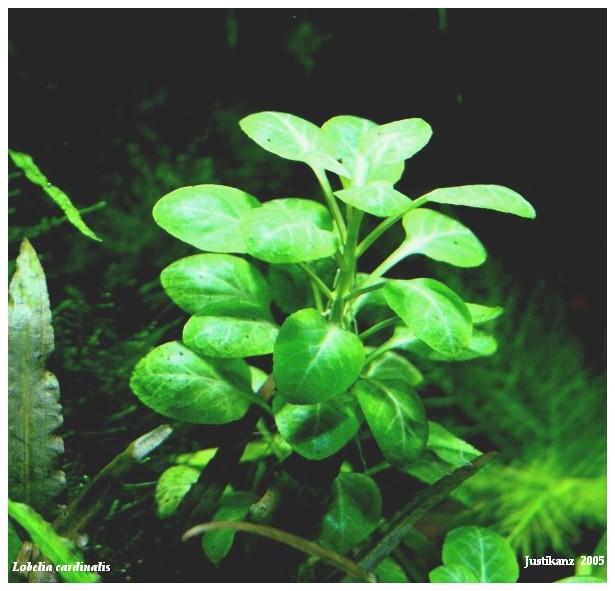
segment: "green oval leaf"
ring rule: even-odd
[[[246,249],[239,227],[239,220],[242,214],[260,205],[252,195],[234,188],[221,185],[205,184],[180,188],[162,197],[153,207],[153,216],[156,223],[173,236],[201,250],[225,253],[245,253]]]
[[[241,231],[244,237],[248,253],[257,258],[272,263],[293,263],[320,259],[333,255],[338,247],[337,237],[332,231],[333,225],[329,212],[322,204],[309,200],[292,198],[271,201],[243,216],[241,222]]]
[[[443,262],[460,267],[475,267],[484,263],[487,257],[486,251],[482,244],[470,229],[454,219],[432,210],[424,209],[415,209],[404,215],[403,222],[406,238],[402,246],[405,256],[416,254],[422,254],[437,261]]]
[[[333,500],[323,519],[320,537],[320,543],[341,553],[346,553],[355,546],[369,536],[376,527],[381,517],[382,505],[381,493],[376,483],[367,475],[352,473],[340,473],[333,483]]]
[[[435,582],[468,582],[468,571],[475,577],[475,581],[489,583],[513,583],[517,581],[519,574],[519,568],[514,551],[506,539],[486,528],[475,526],[465,526],[454,529],[447,534],[443,546],[442,559],[446,569],[439,568],[430,572],[430,581]]]
[[[161,274],[161,283],[167,294],[177,305],[188,313],[197,315],[252,314],[262,317],[268,317],[271,298],[269,286],[259,271],[252,265],[243,259],[231,255],[221,254],[199,254],[177,260],[164,269]]]
[[[170,517],[177,511],[181,502],[192,486],[198,479],[200,474],[200,470],[188,465],[181,465],[179,466],[173,466],[165,470],[160,476],[157,483],[155,491],[155,499],[158,516],[163,519]]]
[[[193,316],[187,322],[183,331],[183,341],[187,347],[202,356],[229,358],[239,358],[272,353],[275,340],[278,333],[278,327],[273,323],[267,320],[258,319],[240,318],[229,316]]]
[[[375,572],[379,583],[409,583],[408,579],[403,569],[396,561],[389,557],[387,557],[376,567]]]
[[[481,452],[470,444],[458,437],[436,422],[429,421],[429,427],[428,448],[436,454],[439,458],[457,468],[470,462],[480,456]]]
[[[358,432],[362,419],[356,399],[351,396],[344,396],[337,399],[315,404],[307,404],[298,405],[286,403],[277,396],[274,400],[274,409],[276,426],[284,439],[297,453],[310,460],[320,460],[332,455],[344,447]]]
[[[537,216],[532,205],[519,194],[509,188],[497,185],[468,185],[456,187],[440,188],[426,194],[423,198],[429,201],[446,204],[467,206],[488,209],[532,219]]]
[[[375,361],[370,364],[367,373],[368,376],[378,380],[384,381],[397,379],[402,381],[412,387],[419,385],[423,380],[423,375],[415,366],[402,356],[389,351],[378,357]]]
[[[249,512],[250,508],[258,499],[257,495],[250,492],[233,492],[224,495],[221,499],[220,503],[220,507],[213,516],[212,521],[241,521],[245,519]],[[236,533],[235,529],[221,529],[208,531],[203,534],[202,541],[202,548],[207,557],[215,564],[221,562],[227,555],[232,547]]]
[[[395,184],[402,176],[404,169],[404,161],[388,164],[375,165],[369,161],[367,157],[360,152],[361,138],[371,129],[377,127],[376,123],[366,119],[354,116],[344,115],[331,118],[323,124],[322,130],[328,141],[331,155],[342,164],[348,172],[346,176],[353,184],[358,186],[375,181],[385,181],[390,184]]]
[[[586,575],[587,576],[573,576],[562,579],[554,582],[557,583],[573,583],[577,584],[586,583],[606,583],[606,580],[598,577]]]
[[[401,215],[406,212],[413,201],[401,193],[395,190],[391,184],[383,181],[377,181],[361,186],[353,187],[335,192],[334,195],[344,202],[356,208],[378,217],[388,217]]]
[[[483,324],[501,316],[504,311],[504,308],[497,306],[493,307],[480,304],[465,302],[471,315],[473,325]]]
[[[299,404],[311,404],[328,400],[345,391],[356,381],[362,369],[365,355],[363,345],[357,336],[335,324],[327,322],[316,309],[304,309],[293,314],[286,319],[281,328],[274,346],[273,363],[273,370],[277,391],[288,402]]]
[[[136,366],[130,379],[130,387],[142,403],[162,415],[191,423],[206,424],[223,424],[240,419],[247,412],[252,395],[249,367],[242,360],[213,360],[201,358],[179,342],[175,341],[159,346],[142,358]]]
[[[406,324],[414,335],[438,352],[450,356],[457,356],[468,346],[472,332],[472,326],[470,312],[461,298],[447,286],[436,280],[424,278],[409,280],[387,280],[384,289],[384,294],[389,306]]]
[[[342,175],[347,174],[343,166],[329,155],[328,143],[319,127],[308,121],[292,114],[270,111],[248,115],[239,122],[241,129],[255,142],[264,149],[286,159],[304,162],[312,166],[329,170]]]
[[[428,426],[422,402],[413,389],[403,382],[398,380],[381,381],[370,378],[362,378],[356,384],[354,390],[371,431],[385,458],[395,467],[404,467],[420,454],[426,446],[428,435]]]
[[[432,130],[428,123],[419,118],[411,118],[380,125],[371,129],[361,137],[360,146],[361,152],[366,155],[374,166],[397,163],[410,158],[424,147],[432,136]]]

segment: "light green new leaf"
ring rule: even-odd
[[[501,316],[504,311],[503,307],[497,306],[493,307],[484,305],[466,302],[466,303],[471,315],[473,325],[483,324]]]
[[[65,569],[58,569],[58,573],[65,582],[72,583],[87,583],[98,582],[100,577],[92,572],[74,570],[68,570],[68,567],[84,561],[81,551],[69,540],[58,535],[50,524],[28,505],[9,500],[8,505],[9,516],[25,529],[33,542],[40,550],[42,555],[56,566],[65,566]]]
[[[333,255],[338,246],[337,236],[332,232],[333,224],[329,212],[322,204],[309,200],[294,198],[273,200],[251,211],[242,217],[240,227],[248,253],[257,258],[272,263],[293,263],[320,259]]]
[[[240,318],[229,316],[192,316],[185,325],[183,332],[183,341],[185,345],[199,355],[222,358],[240,358],[268,354],[272,352],[275,340],[278,333],[278,327],[271,321],[258,319]]]
[[[376,181],[362,186],[353,187],[335,192],[334,195],[342,201],[360,210],[379,217],[383,217],[398,216],[407,211],[413,201],[401,193],[395,190],[391,184],[383,181]]]
[[[147,406],[162,415],[191,423],[206,424],[223,424],[240,419],[247,411],[253,394],[251,388],[249,367],[242,360],[203,359],[178,342],[174,341],[159,346],[142,358],[136,366],[131,377],[130,386],[137,397]]]
[[[274,346],[273,363],[273,370],[277,391],[286,401],[297,404],[309,404],[326,401],[347,390],[357,379],[363,367],[365,354],[362,342],[355,334],[325,320],[316,309],[304,309],[293,314],[286,319],[281,328]]]
[[[443,565],[432,570],[429,574],[429,579],[431,583],[479,583],[480,581],[474,573],[464,565],[455,563],[451,565]]]
[[[249,194],[237,189],[221,185],[205,184],[185,187],[175,190],[161,198],[153,207],[153,216],[156,223],[171,235],[201,250],[224,253],[245,253],[246,248],[239,226],[239,218],[246,212],[259,206],[259,201]]]
[[[319,542],[323,545],[341,553],[346,553],[355,546],[369,536],[376,527],[381,517],[382,503],[381,493],[376,483],[367,475],[352,473],[340,473],[333,483],[333,500],[323,519]]]
[[[370,162],[377,167],[388,164],[393,164],[410,158],[424,147],[432,136],[432,130],[428,123],[419,118],[411,118],[380,125],[371,129],[362,136],[359,147],[362,153],[367,156]]]
[[[470,312],[461,298],[447,286],[436,280],[424,278],[409,280],[388,280],[384,288],[384,294],[389,306],[406,324],[415,336],[437,352],[449,356],[457,356],[468,346],[472,332],[472,326]]]
[[[456,468],[465,465],[480,456],[481,452],[470,444],[456,436],[438,423],[429,421],[429,434],[427,447],[443,460]]]
[[[314,404],[300,405],[285,403],[283,399],[276,397],[274,401],[274,409],[276,426],[283,437],[297,453],[310,460],[320,460],[332,455],[344,447],[357,433],[361,424],[362,416],[355,397],[345,395],[333,400]]]
[[[267,111],[249,115],[241,120],[239,124],[244,133],[264,149],[281,157],[287,159],[304,162],[314,167],[329,170],[341,175],[347,174],[345,168],[334,158],[329,155],[328,143],[320,128],[312,123],[295,115],[271,111]]]
[[[389,557],[387,557],[375,568],[375,573],[379,583],[409,583],[408,579],[404,571],[396,561]]]
[[[224,495],[221,499],[220,503],[220,507],[213,516],[212,521],[241,521],[245,519],[249,512],[250,508],[258,499],[257,495],[250,492],[233,492]],[[227,555],[232,547],[236,533],[235,529],[221,529],[208,531],[203,534],[202,541],[202,548],[207,557],[215,564],[220,563]]]
[[[416,392],[403,381],[395,380],[382,381],[369,378],[361,378],[355,386],[354,390],[371,431],[384,456],[392,465],[401,468],[407,465],[422,452],[428,442],[428,426],[423,405]]]
[[[267,379],[268,375],[264,371],[257,367],[253,366],[249,366],[251,381],[251,385],[253,392],[257,393],[261,387]]]
[[[433,191],[420,198],[433,202],[445,204],[467,206],[488,209],[532,219],[537,216],[532,205],[520,195],[509,188],[497,185],[468,185],[458,187],[440,188]]]
[[[163,519],[170,517],[177,511],[181,502],[192,486],[198,479],[200,474],[200,470],[189,465],[180,465],[168,468],[161,474],[158,480],[155,491],[155,499],[158,516]]]
[[[400,380],[413,387],[419,385],[423,380],[423,375],[417,368],[401,355],[389,351],[380,356],[370,364],[367,373],[368,376],[380,381],[395,380]]]
[[[557,583],[571,583],[575,584],[594,583],[606,583],[606,580],[598,577],[592,576],[573,576],[565,578],[554,582]]]
[[[351,181],[353,185],[358,186],[376,181],[384,181],[392,185],[396,183],[402,176],[404,168],[404,161],[376,166],[368,160],[366,156],[361,153],[359,147],[363,136],[371,129],[377,127],[376,123],[366,119],[354,116],[343,115],[333,117],[323,124],[322,130],[328,141],[332,156],[341,163],[348,172],[347,178]]]
[[[427,209],[415,209],[404,215],[403,222],[406,237],[400,249],[404,257],[414,254],[422,254],[438,261],[461,267],[475,267],[483,264],[487,256],[486,250],[471,230],[456,220],[435,211]]]
[[[9,572],[11,572],[11,567],[19,552],[22,542],[19,537],[16,531],[12,521],[8,518],[8,558]]]
[[[223,254],[199,254],[177,260],[165,268],[161,274],[161,283],[167,294],[177,305],[190,314],[199,315],[252,315],[262,318],[268,318],[271,295],[269,287],[259,270],[243,259],[235,256]]]
[[[70,199],[67,194],[50,182],[35,163],[30,155],[12,150],[9,150],[9,154],[15,165],[22,170],[28,180],[42,188],[45,193],[61,208],[69,222],[75,227],[84,235],[96,241],[102,241],[87,225],[82,218],[80,213]]]
[[[442,555],[442,561],[447,570],[436,569],[430,573],[430,581],[435,582],[432,577],[435,576],[439,582],[467,582],[467,570],[475,577],[477,582],[496,583],[513,583],[517,581],[519,574],[519,568],[514,551],[506,539],[486,528],[475,526],[463,526],[450,531],[445,538]]]

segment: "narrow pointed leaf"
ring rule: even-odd
[[[222,424],[237,420],[246,414],[252,397],[249,367],[242,360],[203,359],[178,342],[169,342],[154,349],[139,361],[133,372],[130,383],[131,388],[138,398],[147,406],[162,415],[191,423],[212,424]]]
[[[401,215],[408,210],[413,201],[401,193],[395,190],[391,184],[383,181],[377,181],[358,187],[353,187],[335,192],[334,194],[342,201],[356,208],[378,217],[388,217]]]
[[[407,465],[422,452],[426,445],[428,436],[428,426],[422,402],[413,389],[403,382],[390,380],[382,381],[369,378],[362,378],[357,383],[354,390],[371,431],[384,456],[392,465],[402,468]]]
[[[345,553],[369,536],[376,527],[381,517],[382,505],[381,493],[376,483],[369,477],[363,474],[347,473],[340,473],[333,483],[333,501],[323,518],[320,536],[320,543],[341,553]]]
[[[472,332],[471,316],[467,307],[458,295],[442,283],[432,279],[421,278],[410,280],[388,280],[384,288],[384,294],[389,306],[406,324],[415,336],[439,353],[450,356],[457,356],[468,346]]]
[[[156,223],[173,236],[201,250],[223,253],[245,253],[246,247],[239,226],[239,218],[246,212],[259,206],[259,202],[252,196],[238,189],[221,185],[206,184],[180,188],[162,197],[153,207],[153,216]]]
[[[80,550],[69,540],[58,535],[50,524],[43,519],[39,514],[26,504],[16,502],[9,499],[8,504],[9,516],[25,529],[33,542],[39,549],[44,557],[57,566],[76,566],[79,562],[83,563],[84,558]],[[73,570],[59,568],[57,572],[66,583],[90,583],[99,581],[99,576],[92,572]]]
[[[402,246],[405,256],[416,254],[422,254],[436,260],[460,267],[475,267],[481,265],[486,260],[487,254],[485,248],[472,231],[456,220],[437,212],[427,209],[417,209],[407,213],[403,219],[403,224],[406,234],[406,238]]]
[[[419,118],[411,118],[380,125],[371,129],[361,138],[360,147],[361,152],[376,166],[396,163],[410,158],[424,147],[432,136],[432,130],[428,123]]]
[[[9,453],[8,474],[10,495],[16,500],[25,502],[40,511],[45,511],[65,484],[64,474],[57,467],[59,457],[63,452],[63,441],[55,432],[62,423],[59,386],[56,377],[45,368],[47,360],[54,348],[54,337],[45,275],[35,251],[28,240],[24,238],[16,263],[16,270],[9,286],[8,332],[8,380],[9,384],[8,403],[8,449]]]
[[[456,468],[469,463],[481,455],[480,451],[470,444],[456,436],[437,422],[429,421],[429,427],[428,448],[432,451],[441,459]]]
[[[177,511],[182,500],[192,486],[198,479],[200,474],[200,470],[194,467],[187,465],[181,465],[168,468],[161,474],[156,485],[155,494],[155,499],[158,516],[162,519],[170,517]]]
[[[79,211],[72,202],[66,193],[51,183],[35,163],[31,156],[25,153],[9,150],[9,154],[15,165],[23,171],[27,179],[42,188],[45,193],[57,204],[64,213],[69,222],[84,235],[89,238],[96,241],[101,241],[101,238],[97,236],[93,230],[85,223]]]
[[[258,500],[258,496],[250,492],[239,491],[224,495],[220,501],[220,507],[213,516],[213,521],[241,521],[245,519],[249,512],[251,506]],[[202,539],[202,547],[205,554],[214,564],[220,563],[227,555],[232,547],[236,533],[235,529],[218,529],[204,532]]]
[[[244,318],[229,316],[194,316],[189,319],[184,328],[183,335],[183,341],[187,347],[202,356],[229,358],[240,358],[268,354],[272,352],[275,340],[278,333],[278,327],[272,322],[268,320]]]
[[[362,417],[356,399],[347,395],[334,400],[313,404],[307,404],[298,405],[286,403],[277,396],[274,400],[274,409],[276,426],[285,440],[297,453],[310,460],[320,460],[332,455],[341,449],[355,436],[359,429]]]
[[[316,202],[303,199],[289,198],[271,201],[243,216],[241,223],[241,231],[245,239],[247,252],[257,258],[272,263],[293,263],[314,260],[332,256],[338,248],[337,236],[332,231],[333,226],[330,214],[324,206]]]
[[[479,304],[465,302],[470,312],[473,324],[476,325],[483,324],[499,317],[503,314],[504,310],[501,306],[496,306],[492,307]]]
[[[264,149],[286,159],[304,162],[316,167],[330,170],[339,174],[346,174],[344,167],[329,154],[327,141],[319,127],[308,121],[292,114],[270,111],[266,111],[249,115],[241,120],[239,124],[244,133]]]
[[[365,355],[363,345],[357,336],[335,324],[327,322],[316,309],[305,309],[294,313],[286,319],[280,330],[274,347],[273,370],[277,391],[286,401],[297,404],[311,404],[328,400],[345,391],[356,381],[362,369]]]
[[[458,205],[481,208],[517,215],[521,217],[533,219],[536,215],[533,206],[519,194],[509,188],[497,185],[469,185],[457,187],[441,188],[428,193],[424,196],[428,201],[453,205]]]
[[[255,315],[259,317],[268,317],[271,295],[269,287],[258,269],[243,259],[235,256],[223,254],[199,254],[180,259],[165,268],[161,274],[161,283],[167,294],[177,305],[190,314],[201,315],[220,315],[229,314],[235,316],[239,314]]]

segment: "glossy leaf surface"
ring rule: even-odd
[[[412,203],[410,199],[401,193],[395,190],[391,184],[383,181],[377,181],[371,183],[338,191],[334,193],[340,200],[360,210],[379,217],[387,217],[400,215],[407,211]]]
[[[155,496],[156,505],[158,516],[163,519],[171,516],[175,513],[184,497],[193,485],[198,479],[200,474],[200,470],[188,465],[180,465],[168,468],[161,474],[156,485]]]

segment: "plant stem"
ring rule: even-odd
[[[369,275],[362,284],[360,288],[365,288],[372,284],[400,261],[407,256],[405,249],[405,242],[404,242],[396,249],[377,267]]]
[[[398,317],[392,317],[378,323],[367,329],[359,335],[360,339],[364,340],[370,336],[388,327],[398,323],[399,319]]]
[[[333,295],[331,291],[321,279],[308,264],[304,263],[299,263],[299,265],[309,276],[327,298],[332,299]]]
[[[312,169],[317,178],[325,197],[328,206],[337,226],[342,243],[346,242],[347,236],[347,232],[345,223],[340,209],[334,195],[328,179],[323,169],[312,167]]]
[[[386,284],[383,282],[381,283],[372,285],[364,287],[354,290],[344,297],[346,301],[350,301],[362,295],[382,288]]]

